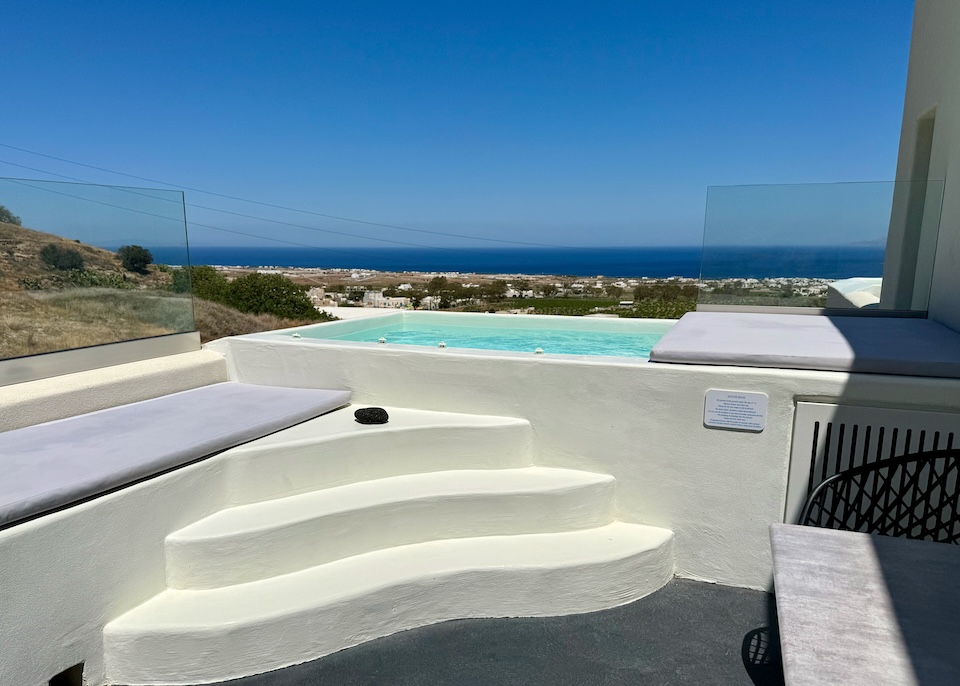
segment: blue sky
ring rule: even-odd
[[[431,231],[555,245],[668,245],[700,242],[708,185],[886,180],[894,178],[913,5],[909,0],[698,0],[579,3],[515,2],[163,2],[62,2],[12,3],[4,9],[4,106],[0,115],[0,143],[175,184],[312,211]],[[354,224],[185,191],[188,203],[349,234],[344,236],[187,207],[190,221],[309,245],[391,247],[368,237],[422,245],[490,246],[495,244]],[[95,182],[160,186],[0,147],[0,160]],[[190,238],[197,244],[272,244],[193,225]],[[0,162],[0,175],[41,178],[45,175]]]

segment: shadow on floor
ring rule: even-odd
[[[767,617],[763,625],[751,630],[744,635],[741,648],[741,658],[745,670],[755,686],[784,686],[784,677],[779,638],[779,629],[774,595],[767,595]]]
[[[251,677],[224,682],[232,686],[629,686],[718,685],[769,686],[777,681],[758,681],[746,670],[742,654],[746,634],[767,622],[771,597],[766,593],[677,579],[655,594],[625,606],[600,612],[565,617],[457,620],[394,634],[307,663]]]

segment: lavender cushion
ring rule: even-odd
[[[350,392],[265,386],[227,382],[217,384],[69,418],[0,433],[0,529],[191,462],[335,410],[349,403]]]

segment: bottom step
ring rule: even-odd
[[[167,590],[105,626],[104,641],[108,682],[136,686],[210,683],[260,673],[304,662],[395,632],[457,618],[569,615],[611,608],[645,596],[664,586],[673,576],[672,531],[622,522],[597,528],[570,532],[440,540],[379,550],[265,580],[202,591]]]

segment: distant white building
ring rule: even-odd
[[[324,287],[311,287],[306,293],[314,307],[319,310],[325,307],[335,307],[346,301],[346,295],[343,293],[327,293]]]
[[[410,299],[406,297],[392,297],[384,296],[382,291],[369,290],[364,292],[362,303],[364,307],[385,308],[404,308],[410,306]]]

